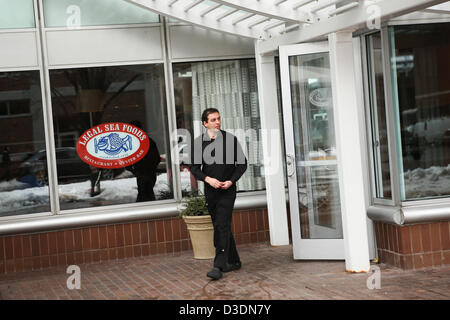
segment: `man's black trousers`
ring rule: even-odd
[[[218,267],[222,270],[226,268],[226,264],[234,264],[240,261],[232,231],[232,215],[234,204],[236,197],[236,190],[234,186],[227,190],[211,190],[208,187],[205,191],[207,206],[209,212],[212,218],[214,229],[214,244],[216,251],[216,255],[214,261],[214,267]]]

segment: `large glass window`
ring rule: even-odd
[[[372,144],[373,158],[375,173],[375,181],[376,197],[392,199],[390,172],[389,152],[388,143],[387,123],[385,102],[384,85],[381,35],[379,32],[367,37],[368,82],[369,84],[370,109],[372,130]]]
[[[186,130],[186,135],[197,137],[205,132],[201,120],[201,113],[207,108],[216,108],[221,112],[222,129],[236,135],[248,159],[248,167],[246,172],[237,183],[237,191],[253,191],[265,189],[264,170],[261,162],[263,158],[261,140],[261,127],[259,111],[255,61],[252,59],[238,60],[173,64],[175,99],[177,121],[177,127],[183,135],[180,129]],[[190,173],[185,163],[181,162],[181,174],[183,194],[197,190],[197,183]],[[188,151],[181,149],[181,161]],[[183,144],[185,137],[180,137],[180,149]]]
[[[60,206],[61,210],[154,200],[149,194],[152,188],[156,200],[171,199],[173,195],[170,170],[170,157],[163,66],[159,65],[141,65],[51,70],[50,74],[56,153]],[[78,138],[87,130],[97,125],[112,122],[128,123],[136,125],[139,121],[142,128],[154,142],[160,155],[160,162],[157,166],[155,186],[153,186],[150,164],[144,157],[136,166],[116,169],[100,169],[91,167],[79,158],[75,149]],[[151,141],[149,153],[154,149]],[[111,145],[116,142],[111,137]]]
[[[33,0],[0,0],[0,29],[5,28],[35,28],[34,9]]]
[[[433,24],[391,27],[389,31],[391,46],[391,55],[394,96],[394,110],[396,114],[396,126],[399,145],[400,188],[402,200],[408,200],[450,196],[450,46],[450,24]]]
[[[151,11],[141,8],[131,3],[121,0],[44,0],[44,15],[46,27],[66,27],[89,26],[124,24],[133,24],[159,22],[159,16]]]
[[[0,150],[1,154],[0,163],[0,216],[24,214],[50,211],[49,202],[49,190],[45,183],[47,181],[46,160],[38,156],[45,151],[45,136],[41,92],[40,76],[39,71],[24,71],[22,72],[6,72],[0,73]]]

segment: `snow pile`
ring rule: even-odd
[[[12,180],[0,182],[0,192],[10,191],[18,189],[22,189],[26,188],[28,184],[20,182],[15,179]]]
[[[16,180],[12,180],[7,182],[2,183],[2,192],[0,192],[0,204],[1,202],[0,212],[7,212],[22,209],[25,207],[43,205],[48,205],[49,201],[49,191],[48,187],[39,187],[24,189],[18,189],[11,191],[3,191],[9,189],[13,187],[13,186],[22,187]]]
[[[137,186],[135,177],[105,181],[101,181],[101,193],[94,197],[90,197],[90,190],[91,186],[90,181],[59,185],[59,197],[61,203],[78,202],[87,202],[92,200],[99,201],[122,203],[132,203],[136,201],[137,195]],[[0,212],[8,212],[20,209],[29,208],[40,205],[49,205],[49,190],[48,186],[31,188],[20,190],[27,185],[21,183],[16,180],[9,181],[0,183]],[[171,198],[171,190],[167,174],[160,174],[157,179],[154,189],[156,199]],[[181,185],[183,192],[190,192],[191,190],[189,171],[180,172],[181,180]]]
[[[408,199],[412,199],[450,195],[450,164],[446,167],[440,167],[434,166],[426,169],[420,168],[409,170],[404,173],[404,179],[406,198]]]

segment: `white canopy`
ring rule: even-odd
[[[125,0],[164,16],[205,28],[253,39],[263,40],[259,50],[269,52],[277,49],[279,45],[297,43],[311,40],[341,30],[363,27],[372,21],[382,21],[414,11],[448,13],[448,1],[437,0],[297,0],[139,0]],[[447,2],[443,7],[438,5]]]

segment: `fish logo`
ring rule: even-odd
[[[143,130],[137,127],[127,123],[104,123],[91,128],[84,132],[77,141],[77,152],[81,160],[94,167],[109,169],[120,168],[129,166],[141,160],[149,150],[150,142],[149,138]]]
[[[120,137],[118,133],[112,133],[108,135],[101,138],[97,141],[95,137],[94,142],[95,151],[96,155],[99,151],[102,151],[108,155],[119,155],[122,151],[126,152],[132,149],[132,140],[130,136],[131,135],[127,135],[123,138]]]

